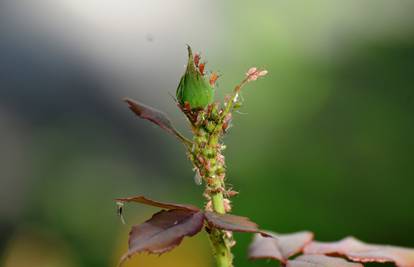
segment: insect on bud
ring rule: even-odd
[[[208,211],[213,211],[213,207],[212,202],[210,199],[205,206],[205,210]]]
[[[209,81],[210,85],[214,87],[216,82],[219,77],[219,75],[215,72],[213,72],[210,76]]]
[[[198,169],[195,169],[194,181],[196,184],[197,185],[201,185],[202,183],[202,178]]]
[[[198,68],[200,59],[200,56],[197,52],[194,56],[194,63],[197,68]]]
[[[208,121],[205,126],[205,128],[209,133],[213,132],[216,126],[216,124],[214,122],[210,121]]]
[[[211,110],[210,114],[210,118],[215,121],[218,121],[219,119],[219,109],[217,104],[213,104]]]
[[[188,47],[188,61],[186,70],[182,77],[180,81],[176,92],[176,96],[178,101],[181,106],[189,105],[192,110],[196,109],[204,109],[208,105],[213,102],[214,98],[214,89],[210,84],[209,80],[204,78],[204,63],[199,63],[200,58],[197,53],[194,59],[190,45]]]
[[[224,203],[223,201],[224,207],[226,212],[230,212],[232,208],[231,205],[231,203],[229,199],[224,199]]]

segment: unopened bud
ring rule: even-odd
[[[209,81],[205,79],[204,74],[204,63],[198,63],[199,59],[199,55],[194,59],[190,46],[188,46],[188,61],[186,70],[184,74],[181,79],[176,92],[176,96],[178,101],[181,106],[185,106],[187,102],[191,109],[203,109],[209,104],[213,102],[214,98],[214,90]]]

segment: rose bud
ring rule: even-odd
[[[200,63],[196,67],[194,60],[191,48],[192,47],[188,46],[188,61],[186,70],[182,77],[180,81],[176,92],[176,96],[178,101],[181,106],[184,106],[187,102],[192,110],[203,109],[208,105],[213,102],[214,98],[214,89],[210,84],[209,80],[204,78],[204,70],[200,69]],[[197,61],[199,58],[197,55]]]

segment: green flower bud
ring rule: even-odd
[[[199,68],[198,63],[198,57],[197,60],[197,67],[195,63],[190,45],[188,47],[188,62],[186,70],[183,76],[182,76],[176,92],[176,96],[178,101],[180,105],[185,106],[186,101],[189,104],[191,109],[203,109],[209,104],[213,102],[214,98],[214,90],[210,83],[204,77],[203,69]]]

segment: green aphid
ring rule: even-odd
[[[188,46],[188,62],[186,70],[183,76],[182,76],[176,92],[176,96],[179,103],[184,106],[187,101],[191,108],[192,109],[204,109],[208,105],[213,102],[214,98],[214,90],[209,81],[205,80],[204,75],[196,68],[191,48],[192,47]]]

